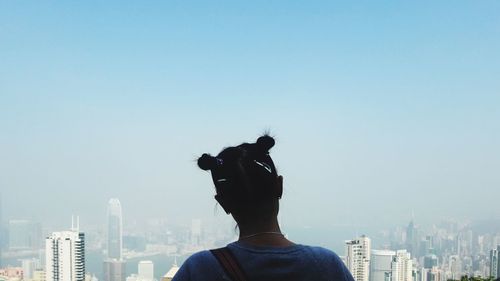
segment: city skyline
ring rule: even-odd
[[[202,154],[216,155],[225,147],[254,142],[265,133],[270,135],[274,144],[269,153],[283,182],[283,193],[279,193],[278,224],[283,237],[300,244],[321,246],[336,252],[357,281],[449,281],[467,276],[500,277],[500,96],[500,0],[386,1],[365,2],[333,0],[289,1],[278,0],[230,1],[174,0],[143,3],[126,1],[49,2],[29,0],[25,1],[0,1],[0,281],[169,281],[190,254],[223,246],[238,239],[238,226],[214,198],[214,180],[196,164]]]
[[[196,251],[217,247],[235,239],[235,233],[221,231],[220,225],[208,225],[199,219],[193,219],[182,227],[162,220],[152,220],[146,225],[132,227],[126,235],[125,256],[120,259],[108,257],[109,235],[97,229],[89,230],[85,233],[81,231],[79,217],[73,217],[70,230],[53,232],[46,237],[45,251],[40,250],[41,244],[27,242],[23,239],[9,240],[7,250],[8,260],[12,261],[12,255],[18,255],[16,262],[19,267],[8,266],[0,269],[0,277],[7,281],[36,281],[61,280],[74,281],[84,275],[87,268],[86,281],[120,281],[165,281],[172,277],[178,269],[177,262],[178,257],[182,261]],[[445,281],[451,279],[456,280],[465,275],[478,277],[497,276],[499,267],[498,254],[500,247],[500,229],[491,231],[479,228],[467,222],[453,221],[443,222],[430,228],[423,228],[411,219],[406,226],[400,226],[375,239],[375,247],[371,237],[364,235],[344,242],[344,252],[336,249],[356,281]],[[43,234],[30,226],[37,225],[30,221],[15,220],[8,224],[9,233],[20,233],[25,237],[31,237]],[[108,202],[108,211],[106,217],[120,215],[122,210],[119,198],[111,198]],[[62,275],[58,275],[57,270],[52,270],[58,277],[45,273],[55,265],[46,261],[53,261],[67,267]],[[104,265],[104,272],[100,275],[101,265]],[[109,228],[109,220],[104,227]],[[138,243],[142,238],[145,244]],[[24,276],[20,280],[15,276]],[[73,258],[70,253],[77,253]]]

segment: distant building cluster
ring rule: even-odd
[[[424,234],[415,227],[412,220],[404,231],[396,230],[388,240],[388,244],[382,249],[372,249],[370,238],[363,236],[345,242],[345,251],[344,262],[356,281],[437,281],[458,280],[463,276],[471,276],[497,279],[500,275],[499,253],[500,249],[500,235],[494,234],[473,235],[472,229],[465,227],[461,227],[454,223],[447,226],[435,227],[432,234]]]
[[[79,218],[72,218],[71,230],[56,231],[47,236],[43,244],[40,224],[27,220],[9,220],[8,225],[8,235],[0,235],[0,281],[99,281],[96,276],[87,272],[86,247],[85,233],[80,231]],[[107,214],[105,253],[102,269],[103,281],[158,281],[154,276],[154,263],[148,260],[139,261],[137,273],[126,277],[126,261],[123,255],[123,229],[121,204],[117,198],[109,199]],[[33,258],[16,259],[21,262],[21,266],[4,266],[2,258],[33,256]],[[162,276],[161,281],[167,281],[173,278],[179,268],[175,262],[169,270]],[[196,229],[189,237],[194,241],[199,241],[201,233],[201,221],[194,221]],[[132,239],[128,241],[134,250],[148,250],[146,245],[141,246],[141,242]],[[133,250],[131,257],[142,256]],[[4,248],[8,250],[5,254],[1,252]],[[4,229],[0,228],[0,232]]]
[[[121,202],[114,197],[107,203],[106,226],[81,231],[78,217],[73,218],[71,228],[67,230],[49,231],[44,230],[39,223],[24,219],[10,219],[0,227],[0,281],[171,281],[179,269],[177,258],[183,259],[195,252],[223,245],[235,237],[235,232],[206,227],[200,219],[194,219],[183,225],[174,227],[163,219],[149,219],[141,225],[134,225],[124,231]],[[493,231],[484,231],[469,224],[450,221],[438,224],[424,230],[415,225],[413,220],[405,227],[399,227],[390,231],[384,231],[382,236],[373,239],[364,235],[344,242],[345,250],[343,260],[356,281],[438,281],[459,280],[462,276],[489,277],[496,279],[500,277],[500,233]],[[157,258],[168,257],[169,262]],[[43,233],[49,233],[43,240]]]
[[[371,239],[365,236],[362,236],[353,240],[346,241],[346,255],[344,260],[348,268],[356,281],[417,281],[413,279],[413,263],[410,254],[407,250],[399,250],[395,251],[389,250],[371,250]]]

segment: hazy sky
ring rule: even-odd
[[[267,128],[278,138],[272,155],[285,179],[282,219],[290,225],[386,225],[408,221],[413,210],[418,221],[450,217],[491,218],[500,216],[500,18],[499,0],[402,1],[181,1],[0,1],[0,188],[4,198],[4,218],[33,218],[46,223],[67,222],[71,214],[80,214],[83,223],[104,221],[106,203],[111,196],[120,198],[126,219],[156,217],[185,219],[214,217],[213,189],[209,174],[196,168],[195,159],[204,152],[217,153],[222,147],[256,139]],[[220,209],[215,216],[224,216]]]

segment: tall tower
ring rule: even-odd
[[[500,257],[499,259],[497,254],[497,276],[495,277],[499,278],[500,276]],[[500,245],[498,245],[497,248],[497,253],[500,253]]]
[[[371,254],[370,275],[369,277],[370,281],[391,281],[392,264],[395,254],[396,256],[396,251],[386,250],[372,250]]]
[[[406,229],[406,247],[410,253],[414,256],[416,256],[416,251],[418,247],[417,242],[417,233],[413,220],[413,218],[408,225]]]
[[[76,226],[73,222],[71,231],[53,232],[52,235],[46,238],[46,264],[45,268],[46,276],[46,281],[85,281],[85,244],[84,233],[79,231],[79,223],[77,217]]]
[[[125,268],[125,264],[126,264],[124,260],[116,260],[108,259],[103,262],[103,271],[104,281],[125,281],[125,274],[126,276]]]
[[[107,259],[103,263],[103,271],[104,281],[125,281],[125,262],[122,258],[122,209],[119,199],[113,198],[108,201],[107,216]]]
[[[355,281],[369,281],[370,264],[371,242],[370,238],[369,238],[364,235],[356,239],[346,241],[346,265],[349,270],[353,276]]]
[[[107,214],[107,254],[109,259],[120,260],[122,259],[122,210],[121,205],[119,200],[115,198],[109,199]]]
[[[498,267],[499,263],[499,259],[498,250],[500,249],[500,245],[497,249],[494,249],[490,250],[490,277],[494,278],[492,279],[494,280],[498,278],[499,277],[498,275],[499,269]]]
[[[393,281],[412,281],[413,262],[412,262],[410,254],[407,250],[397,250],[394,259],[393,257],[391,276]]]

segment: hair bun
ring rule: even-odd
[[[206,153],[205,153],[198,159],[197,163],[200,169],[205,170],[210,170],[214,168],[217,164],[217,162],[216,158]]]
[[[265,135],[258,138],[256,144],[259,148],[262,151],[266,153],[275,145],[275,139],[268,135]]]

